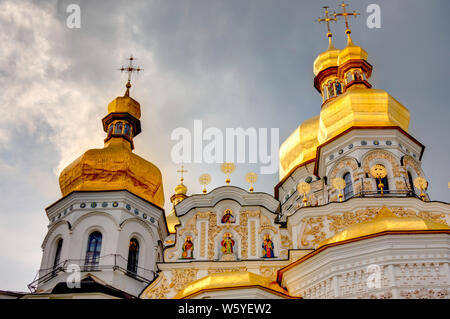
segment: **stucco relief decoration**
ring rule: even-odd
[[[417,212],[413,210],[409,209],[405,209],[400,207],[401,208],[392,208],[391,211],[398,216],[401,217],[416,216],[424,219],[443,224],[448,225],[446,218],[446,215],[441,213],[436,213],[424,211]]]
[[[400,296],[401,296],[406,299],[444,299],[448,298],[448,290],[444,288],[442,289],[433,289],[419,288],[421,289],[409,290],[404,290],[400,291]]]
[[[189,219],[185,226],[181,229],[179,231],[179,236],[184,236],[182,235],[186,232],[191,232],[196,235],[197,235],[196,222],[196,220],[197,216],[194,216],[190,219]]]
[[[335,233],[339,232],[345,228],[349,226],[354,224],[359,223],[373,219],[377,214],[380,208],[368,208],[370,209],[361,210],[354,212],[345,212],[341,214],[329,216],[326,218],[330,221],[329,228],[330,232]]]
[[[186,269],[178,269],[172,270],[172,281],[169,287],[173,287],[177,292],[181,290],[189,283],[196,280],[197,278],[197,274],[198,270],[190,268]]]
[[[278,230],[276,227],[272,226],[272,224],[268,217],[263,214],[261,214],[260,217],[260,228],[259,233],[260,233],[265,230],[270,230],[277,234]]]
[[[311,247],[325,240],[326,238],[326,233],[322,231],[324,227],[323,218],[321,217],[310,217],[312,218],[307,218],[303,221],[305,224],[305,228],[302,234],[301,238],[301,242],[302,246],[307,247]]]
[[[413,168],[416,173],[418,177],[422,177],[423,178],[425,177],[422,172],[420,165],[410,156],[406,155],[403,159],[403,165],[406,169],[409,166]],[[405,177],[408,178],[408,176],[405,169]]]
[[[362,165],[364,171],[368,174],[370,174],[370,166],[369,166],[372,161],[376,159],[381,159],[385,160],[390,163],[394,177],[401,177],[400,170],[399,160],[391,153],[387,151],[383,150],[375,150],[377,151],[373,151],[369,152],[363,160]]]
[[[165,274],[162,274],[156,286],[148,291],[146,296],[150,299],[166,299],[167,292],[168,293],[169,293],[171,289],[170,288],[167,280],[164,275]]]
[[[344,158],[337,163],[333,169],[330,174],[330,180],[336,178],[337,173],[342,169],[346,167],[351,168],[353,175],[353,177],[355,177],[358,166],[355,159],[348,158]]]

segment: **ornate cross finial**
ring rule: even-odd
[[[348,22],[348,16],[353,16],[355,17],[360,14],[355,11],[354,11],[350,13],[346,11],[346,7],[349,6],[343,2],[339,5],[342,7],[342,12],[338,13],[334,13],[335,20],[338,17],[344,17],[346,28],[346,33],[348,37],[349,40],[351,41],[350,35],[351,33]]]
[[[185,170],[183,165],[182,165],[180,170],[177,170],[178,173],[181,173],[181,177],[180,179],[181,183],[184,181],[183,174],[189,171]]]
[[[325,17],[323,18],[319,18],[318,17],[317,22],[322,23],[320,22],[324,22],[327,24],[327,28],[328,32],[327,33],[327,37],[331,38],[332,36],[331,30],[330,27],[330,22],[332,21],[336,22],[337,21],[336,17],[334,18],[330,18],[328,14],[329,14],[328,8],[329,8],[328,6],[324,6],[325,12],[324,11]]]
[[[124,96],[129,96],[129,90],[131,87],[131,76],[133,72],[138,72],[144,70],[138,66],[137,68],[133,66],[133,60],[135,60],[135,58],[131,55],[130,54],[130,58],[126,59],[129,60],[129,65],[126,67],[122,66],[119,70],[122,72],[124,72],[124,71],[128,73],[128,80],[126,86],[127,89]]]

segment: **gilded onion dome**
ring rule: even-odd
[[[280,148],[280,179],[284,178],[290,171],[303,164],[315,159],[317,146],[321,145],[352,127],[399,127],[408,133],[410,117],[408,109],[385,91],[380,89],[374,89],[369,82],[373,67],[367,60],[368,56],[366,51],[353,43],[350,34],[350,30],[345,30],[348,38],[347,46],[342,50],[334,49],[331,39],[331,32],[328,33],[329,41],[329,49],[318,56],[314,63],[314,86],[322,96],[322,102],[320,115],[304,121],[282,144]]]
[[[88,150],[63,170],[59,178],[60,187],[63,197],[75,191],[95,191],[126,190],[160,207],[164,206],[164,196],[161,171],[155,165],[133,153],[133,138],[141,132],[140,119],[140,104],[129,96],[130,83],[128,81],[125,96],[114,99],[108,106],[108,115],[102,119],[103,127],[107,135],[103,148]]]
[[[280,152],[279,156],[280,160],[280,168],[279,173],[281,179],[288,173],[297,166],[316,158],[316,149],[319,144],[317,137],[319,126],[319,116],[314,117],[304,121],[283,143],[280,148]]]
[[[427,220],[414,216],[398,217],[386,207],[381,208],[376,217],[371,220],[352,225],[323,242],[319,244],[319,247],[326,245],[350,240],[383,232],[392,231],[422,231],[445,230],[450,229],[448,225]]]
[[[338,65],[338,61],[340,50],[335,48],[332,43],[331,38],[330,36],[329,38],[329,46],[327,50],[318,55],[318,56],[314,62],[313,67],[313,71],[315,76],[317,76],[320,72],[332,67],[337,67]]]

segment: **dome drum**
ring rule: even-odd
[[[371,88],[372,86],[367,80],[371,77],[373,66],[366,61],[361,59],[359,60],[350,60],[339,66],[337,73],[338,78],[343,79],[345,84],[344,88],[344,92],[351,86],[355,84],[364,84],[367,88]],[[348,78],[348,72],[351,72],[351,79]]]

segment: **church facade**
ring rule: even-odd
[[[450,204],[431,200],[426,192],[428,181],[420,165],[425,147],[408,132],[410,117],[409,110],[387,92],[372,87],[370,79],[373,68],[364,49],[354,44],[347,26],[347,46],[341,50],[333,47],[332,34],[328,31],[329,47],[314,62],[314,85],[323,101],[319,115],[302,122],[280,147],[280,179],[272,194],[250,191],[234,186],[226,185],[201,194],[189,195],[182,179],[171,199],[174,208],[167,215],[163,209],[164,197],[161,172],[156,166],[133,153],[133,138],[141,132],[139,103],[129,96],[130,81],[124,97],[118,97],[108,105],[108,113],[102,120],[106,136],[104,148],[88,150],[65,169],[60,175],[61,199],[46,209],[49,225],[42,245],[43,255],[38,277],[29,287],[33,291],[21,298],[289,298],[449,298],[450,286]],[[345,7],[342,15],[347,19]]]

